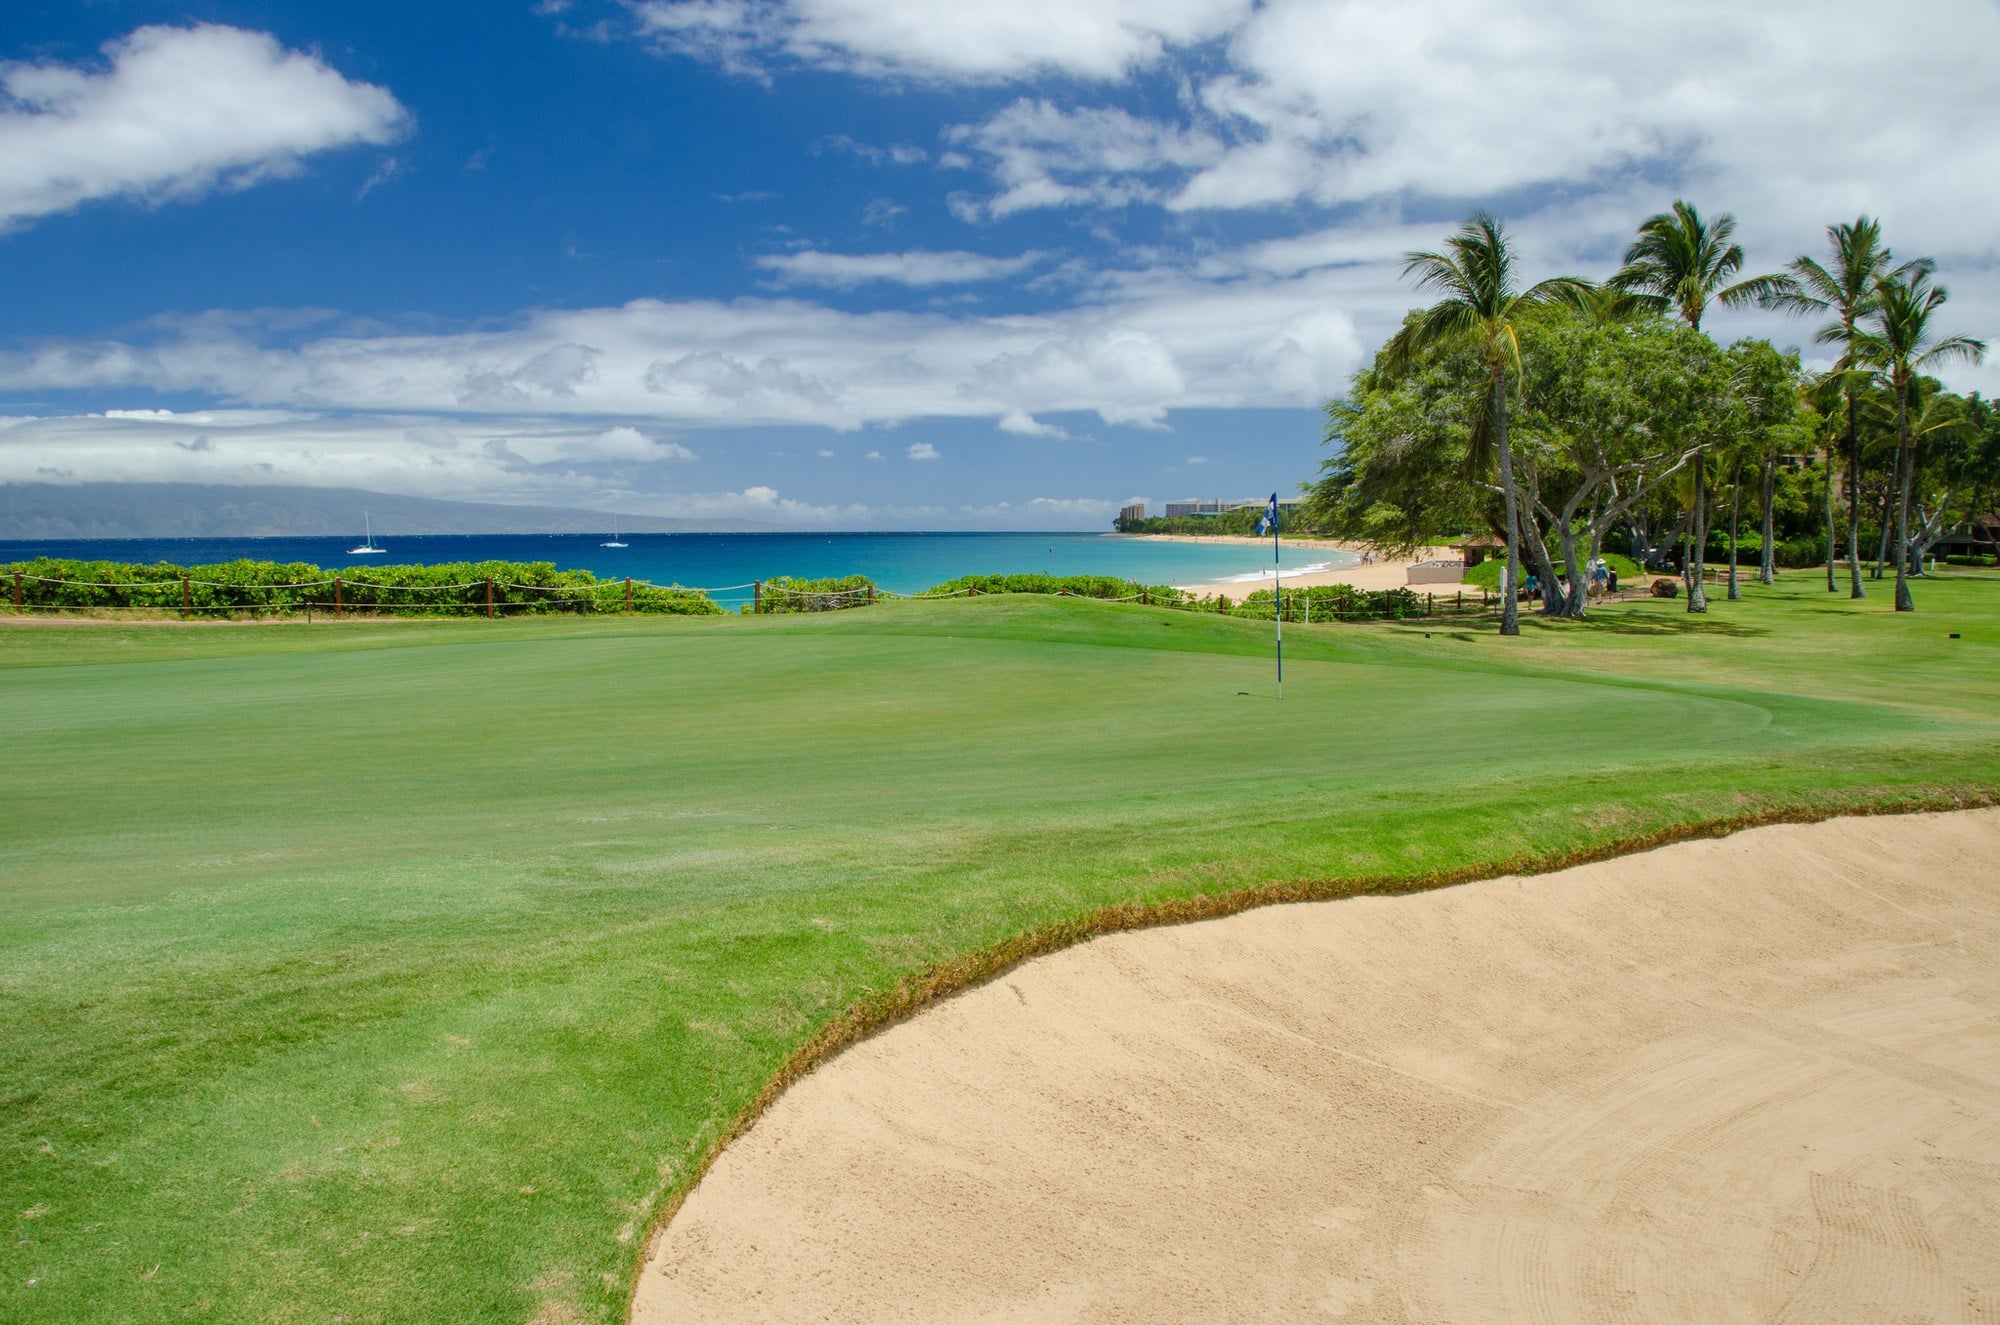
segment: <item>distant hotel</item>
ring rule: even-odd
[[[1145,502],[1139,502],[1122,507],[1118,517],[1121,522],[1131,522],[1142,521],[1147,518],[1147,507]]]

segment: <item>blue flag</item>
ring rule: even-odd
[[[1257,531],[1259,535],[1276,530],[1279,522],[1279,509],[1277,496],[1274,492],[1271,496],[1265,513],[1260,519]]]

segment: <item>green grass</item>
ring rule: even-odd
[[[1286,698],[1273,701],[1268,625],[1123,605],[997,597],[794,618],[0,629],[0,1027],[0,1318],[10,1322],[145,1320],[617,1321],[651,1220],[788,1058],[844,1011],[926,969],[1104,905],[1159,903],[1294,880],[1411,879],[1573,853],[1722,818],[1985,796],[2000,785],[2000,576],[1969,571],[1919,583],[1920,614],[1828,596],[1798,572],[1694,619],[1676,602],[1639,601],[1508,641],[1458,626],[1286,627]]]

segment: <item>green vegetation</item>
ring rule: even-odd
[[[843,577],[818,578],[774,577],[760,582],[757,598],[750,608],[758,613],[769,614],[831,611],[871,604],[875,601],[875,585],[865,576],[857,574]]]
[[[1272,701],[1269,624],[1140,606],[1008,594],[795,617],[304,623],[198,629],[101,623],[0,629],[0,738],[10,769],[0,819],[0,1190],[10,1253],[0,1264],[0,1317],[8,1321],[618,1321],[650,1223],[791,1056],[851,1009],[887,1009],[901,981],[1103,906],[1159,906],[1281,884],[1316,895],[1401,886],[1668,836],[1723,819],[1985,798],[2000,786],[2000,575],[1957,571],[1931,580],[1922,617],[1826,596],[1817,576],[1791,576],[1698,618],[1653,600],[1596,608],[1585,622],[1527,618],[1517,640],[1430,624],[1287,629],[1286,700]]]
[[[242,560],[212,565],[138,564],[43,558],[0,566],[0,594],[26,608],[100,610],[149,609],[229,617],[318,610],[454,616],[491,609],[493,614],[636,612],[677,615],[713,615],[722,610],[700,590],[601,580],[586,570],[558,571],[552,563],[479,562],[353,567],[335,571],[308,564]]]
[[[1577,571],[1615,539],[1646,567],[1682,570],[1689,613],[1708,609],[1698,567],[1706,556],[1728,563],[1727,596],[1736,600],[1747,575],[1769,585],[1779,565],[1815,564],[1837,543],[1836,485],[1845,489],[1850,596],[1860,598],[1864,506],[1879,530],[1873,575],[1895,574],[1897,611],[1915,609],[1909,585],[1931,550],[1984,551],[2000,521],[1979,522],[2000,496],[2000,416],[1986,400],[1949,393],[1927,370],[1982,358],[1985,342],[1942,330],[1937,315],[1948,299],[1929,258],[1895,262],[1872,218],[1827,228],[1829,260],[1800,255],[1778,273],[1744,278],[1733,215],[1706,219],[1683,199],[1641,223],[1620,269],[1602,284],[1560,276],[1520,289],[1511,240],[1495,218],[1478,211],[1436,252],[1407,253],[1404,274],[1439,302],[1412,311],[1344,398],[1327,404],[1329,457],[1310,496],[1308,522],[1325,531],[1394,551],[1417,547],[1435,530],[1491,532],[1544,586],[1544,613],[1580,619],[1589,610]],[[1705,311],[1713,305],[1766,307],[1822,320],[1814,338],[1841,351],[1833,370],[1815,376],[1761,338],[1719,347],[1700,330]],[[1510,602],[1500,633],[1515,630]],[[1829,563],[1824,587],[1838,589]]]

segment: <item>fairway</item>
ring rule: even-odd
[[[0,1320],[619,1321],[654,1218],[793,1052],[846,1010],[931,967],[1098,908],[1308,881],[1323,895],[1563,860],[1717,821],[1987,798],[2000,786],[2000,578],[1967,574],[1923,582],[1921,614],[1834,599],[1803,572],[1696,619],[1675,602],[1633,601],[1577,626],[1526,622],[1522,640],[1420,625],[1287,628],[1285,699],[1274,699],[1268,624],[1093,602],[997,597],[796,617],[251,626],[0,628],[0,739],[9,775],[0,814],[0,1192],[11,1244],[0,1270]]]

